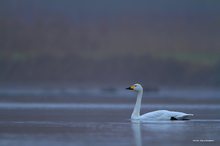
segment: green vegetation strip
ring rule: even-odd
[[[220,53],[201,53],[195,52],[197,53],[185,52],[177,52],[179,53],[173,52],[165,52],[158,54],[154,54],[153,56],[157,57],[155,58],[168,59],[172,59],[183,62],[187,62],[195,64],[210,65],[214,65],[219,62],[220,62]]]

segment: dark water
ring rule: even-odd
[[[143,111],[145,112],[159,109],[161,108],[171,110],[175,110],[187,112],[195,114],[195,117],[189,121],[173,121],[134,123],[129,120],[130,114],[132,111],[133,104],[128,103],[118,104],[82,103],[78,104],[74,103],[45,103],[0,103],[0,114],[1,118],[0,123],[0,145],[7,146],[15,146],[19,145],[26,146],[49,146],[47,145],[60,146],[68,145],[75,146],[85,146],[92,145],[96,146],[111,145],[130,146],[163,145],[167,146],[186,145],[220,145],[220,114],[219,116],[220,107],[218,104],[208,105],[181,105],[177,104],[171,105],[163,105],[157,104],[153,105],[147,104],[143,104]]]
[[[177,146],[183,146],[187,145],[191,146],[210,145],[220,146],[220,92],[216,90],[164,90],[157,92],[144,93],[142,107],[142,113],[161,109],[179,111],[195,114],[192,120],[186,121],[155,121],[140,123],[130,121],[130,116],[136,99],[134,94],[127,93],[123,90],[107,89],[109,90],[91,90],[53,89],[29,89],[18,88],[14,89],[8,88],[0,88],[0,145],[3,146],[68,146],[145,146],[150,145]]]

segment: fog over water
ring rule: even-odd
[[[220,5],[219,1],[193,0],[188,0],[177,2],[173,0],[169,0],[165,2],[161,0],[153,1],[143,1],[123,0],[117,1],[95,0],[71,1],[31,0],[27,1],[7,0],[2,0],[0,4],[1,15],[0,20],[1,39],[0,48],[0,81],[4,84],[10,83],[33,84],[51,83],[58,84],[84,84],[111,85],[115,86],[120,85],[131,84],[135,82],[139,82],[146,85],[159,86],[173,86],[177,85],[188,86],[220,86],[220,81],[219,75],[220,71],[220,49],[219,36],[220,38],[219,25]]]

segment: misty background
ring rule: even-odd
[[[182,1],[170,0],[165,1],[161,0],[150,0],[146,1],[136,0],[67,0],[63,1],[59,0],[0,0],[0,80],[1,84],[59,84],[106,85],[108,86],[129,85],[135,82],[139,82],[146,85],[157,86],[220,86],[220,1],[214,0],[186,0]]]

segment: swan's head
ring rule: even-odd
[[[135,84],[131,86],[125,89],[129,90],[133,90],[137,92],[143,91],[143,87],[139,84]]]

